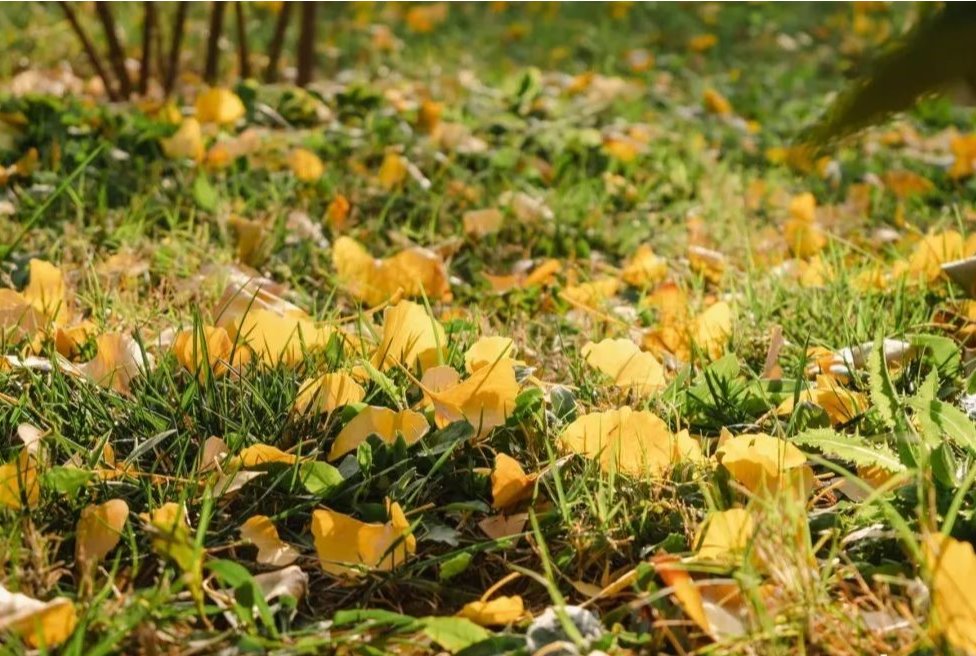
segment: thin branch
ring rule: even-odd
[[[142,39],[142,57],[140,66],[139,89],[140,95],[146,95],[148,88],[148,84],[151,68],[153,45],[153,38],[155,30],[156,19],[155,6],[153,2],[147,1],[143,3],[144,9],[144,15]]]
[[[69,3],[64,1],[58,2],[64,12],[76,36],[81,43],[92,66],[96,73],[102,81],[104,87],[109,100],[114,101],[118,99],[113,83],[103,65],[100,57]]]
[[[113,16],[109,4],[104,2],[97,2],[95,6],[96,12],[102,24],[109,48],[110,62],[118,79],[120,96],[124,99],[128,99],[132,91],[131,83],[125,64],[125,54],[118,37]]]
[[[208,36],[204,78],[208,84],[214,84],[217,80],[219,64],[219,40],[221,35],[225,6],[224,2],[217,1],[211,3],[212,8],[211,11]]]
[[[284,2],[277,19],[272,39],[269,46],[267,67],[265,73],[265,81],[269,83],[277,81],[278,67],[293,6],[293,2]]]
[[[235,3],[235,9],[239,66],[239,74],[242,79],[250,78],[249,50],[247,40],[246,22],[244,2],[237,0]]]
[[[302,2],[301,10],[300,30],[298,48],[298,66],[296,82],[298,86],[304,87],[311,81],[315,62],[315,17],[317,2]]]
[[[174,19],[167,67],[164,85],[164,94],[168,96],[172,90],[179,70],[180,56],[185,27],[187,13],[190,3],[186,2],[177,2],[177,14]]]

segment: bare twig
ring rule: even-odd
[[[140,66],[139,89],[140,95],[146,95],[148,88],[148,81],[150,76],[153,46],[153,41],[156,19],[155,6],[153,2],[147,1],[143,3],[144,9],[144,15],[142,39],[142,57]]]
[[[101,80],[105,88],[106,93],[110,100],[114,101],[118,99],[113,83],[103,65],[100,57],[84,29],[78,20],[73,10],[68,2],[60,1],[59,4],[64,12],[76,36],[80,41],[93,68]]]
[[[118,79],[119,87],[119,94],[123,100],[130,96],[132,89],[125,62],[125,54],[119,40],[111,9],[108,3],[100,2],[95,4],[96,12],[102,24],[105,34],[109,49],[110,62]]]
[[[213,84],[217,81],[219,62],[219,40],[221,36],[224,12],[226,7],[224,2],[217,1],[211,3],[212,7],[210,18],[204,78],[207,83]]]
[[[177,12],[174,20],[169,54],[164,85],[164,92],[167,96],[172,90],[179,70],[180,54],[185,26],[186,17],[189,6],[189,2],[177,2]]]
[[[235,2],[235,9],[239,66],[239,74],[242,79],[246,79],[250,77],[249,51],[247,40],[246,22],[244,2],[239,0]]]
[[[317,2],[302,2],[301,9],[300,32],[298,46],[298,66],[296,82],[298,86],[304,87],[311,81],[315,62],[315,17]]]
[[[268,62],[264,77],[266,82],[276,82],[278,74],[278,67],[293,6],[293,2],[284,2],[277,19],[273,36],[268,49]]]

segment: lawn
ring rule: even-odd
[[[216,85],[202,81],[208,9],[200,2],[189,11],[180,72],[169,98],[154,75],[144,95],[111,102],[57,4],[27,3],[1,7],[0,124],[0,652],[77,654],[689,654],[855,654],[976,653],[976,413],[974,273],[942,265],[976,255],[976,129],[972,109],[940,95],[819,153],[798,145],[798,137],[885,45],[919,19],[919,6],[897,4],[320,3],[313,83],[293,86],[295,26],[287,38],[280,83],[241,79],[230,9]],[[252,3],[244,16],[254,71],[262,71],[281,3]],[[134,81],[138,76],[143,2],[113,6]],[[99,49],[106,48],[91,3],[71,3]],[[162,2],[157,9],[164,32],[176,7]]]

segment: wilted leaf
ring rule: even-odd
[[[241,539],[252,543],[258,548],[257,562],[261,564],[276,567],[283,567],[291,564],[298,558],[299,554],[295,548],[280,539],[276,528],[269,518],[263,515],[256,515],[251,517],[240,526]]]

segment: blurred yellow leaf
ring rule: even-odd
[[[325,166],[321,160],[316,154],[309,150],[304,148],[295,148],[288,154],[288,166],[297,179],[304,182],[313,182],[321,178],[325,171]]]
[[[930,588],[932,600],[932,610],[938,631],[944,635],[949,644],[962,653],[976,653],[976,555],[971,544],[942,535],[929,537],[924,546],[930,570]]]
[[[197,96],[195,103],[196,119],[202,123],[215,123],[219,125],[234,124],[245,115],[246,109],[240,98],[233,92],[225,88],[210,88],[200,92]]]
[[[464,213],[462,220],[464,233],[469,236],[479,238],[487,236],[499,232],[504,222],[504,214],[499,210],[495,208],[489,208],[487,209],[471,210]]]
[[[517,595],[512,596],[503,596],[487,601],[482,600],[470,602],[463,607],[456,615],[466,618],[482,626],[502,626],[510,624],[521,618],[525,611],[523,599]]]
[[[48,648],[56,647],[65,641],[74,631],[77,621],[77,615],[73,604],[68,598],[58,597],[48,602],[43,602],[20,593],[10,592],[0,584],[0,634],[9,633],[17,636],[32,648],[44,648],[46,654]]]
[[[387,151],[377,174],[377,180],[382,188],[387,190],[391,190],[403,184],[406,179],[409,172],[405,158],[398,153],[391,151]]]
[[[407,298],[425,295],[433,301],[448,297],[450,292],[444,261],[435,252],[419,247],[408,248],[387,259],[374,258],[363,246],[350,237],[342,236],[334,242],[332,260],[340,280],[351,294],[371,305],[377,305],[392,298],[400,290]]]
[[[624,267],[621,276],[626,283],[639,287],[650,286],[660,282],[667,276],[667,261],[656,255],[650,245],[645,244],[640,246]]]
[[[94,383],[126,395],[130,394],[131,381],[141,374],[144,367],[153,367],[152,357],[143,352],[138,342],[127,334],[107,333],[96,338],[97,351],[93,360],[78,366],[78,370]]]
[[[706,111],[710,113],[722,116],[727,116],[733,114],[733,109],[731,104],[726,97],[713,88],[706,88],[703,93],[702,100],[703,105]]]
[[[204,153],[204,145],[201,126],[198,120],[194,118],[185,118],[176,132],[168,138],[161,138],[160,143],[164,154],[171,159],[191,159],[197,162],[203,161]]]
[[[51,263],[37,259],[31,259],[29,265],[29,281],[23,292],[24,298],[40,312],[52,320],[57,320],[59,314],[65,311],[67,299],[66,294],[66,286],[61,269]]]
[[[295,365],[302,362],[304,351],[313,352],[326,346],[334,331],[330,326],[318,325],[310,319],[295,314],[283,315],[264,309],[252,309],[243,318],[237,329],[239,344],[245,344],[255,352],[262,362],[272,366],[280,364]]]
[[[218,378],[227,371],[229,367],[237,368],[250,359],[250,352],[244,348],[234,348],[233,342],[225,329],[221,327],[201,326],[199,331],[193,329],[181,331],[176,337],[173,344],[173,350],[179,363],[190,372],[197,374],[202,383],[211,370]]]
[[[747,510],[740,508],[734,508],[723,511],[716,511],[709,514],[704,523],[696,539],[697,549],[697,558],[722,562],[737,561],[740,555],[746,551],[753,538],[754,530],[753,518]]]

